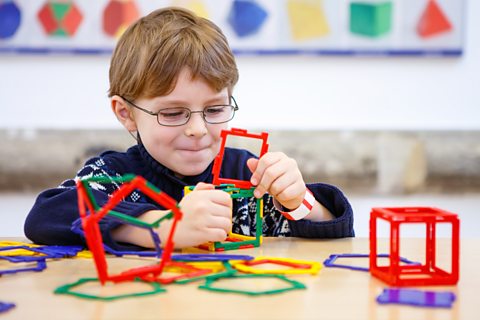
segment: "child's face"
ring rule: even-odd
[[[137,109],[132,109],[137,129],[140,134],[143,144],[151,156],[156,160],[173,171],[179,176],[190,176],[202,173],[214,159],[219,152],[221,140],[220,135],[221,130],[228,128],[228,123],[214,124],[209,124],[204,121],[201,113],[192,113],[190,119],[186,124],[175,127],[160,126],[156,118]],[[189,70],[185,68],[179,75],[175,88],[170,94],[150,99],[136,99],[136,105],[157,113],[161,109],[175,107],[186,107],[193,111],[202,111],[206,106],[229,104],[229,96],[227,88],[218,92],[213,89],[202,79],[191,79]]]

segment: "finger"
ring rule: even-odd
[[[273,153],[269,152],[264,155],[259,159],[258,160],[255,170],[252,172],[252,176],[251,181],[253,185],[258,185],[262,179],[263,176],[266,169],[271,166],[277,162],[281,160],[282,156],[284,156],[283,153]]]
[[[206,230],[206,234],[208,241],[225,241],[228,235],[228,231],[227,233],[224,229],[218,228],[210,228]]]
[[[227,192],[220,190],[214,190],[208,193],[208,195],[209,199],[215,204],[220,206],[225,207],[231,212],[233,205],[231,197]]]
[[[252,173],[252,177],[250,180],[250,181],[253,185],[257,185],[258,183],[258,179],[253,174],[255,171],[257,167],[259,160],[254,158],[251,158],[247,160],[247,166]]]
[[[211,216],[209,220],[206,224],[207,229],[208,228],[218,228],[223,229],[226,233],[230,232],[232,225],[231,216],[227,217],[221,216]]]
[[[194,190],[212,190],[216,187],[212,184],[208,184],[203,182],[199,182],[195,187]]]

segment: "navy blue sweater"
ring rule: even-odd
[[[95,176],[117,177],[129,173],[142,176],[158,188],[178,201],[182,199],[184,186],[195,185],[199,182],[212,182],[212,163],[202,174],[179,179],[168,169],[151,157],[142,145],[130,147],[125,153],[108,151],[87,161],[84,167],[79,170],[75,179],[66,180],[59,187],[42,192],[38,197],[26,220],[24,228],[25,234],[30,240],[38,244],[57,245],[86,245],[83,237],[71,231],[72,223],[79,218],[75,180]],[[290,236],[312,238],[354,237],[352,209],[347,199],[339,189],[330,185],[317,183],[307,185],[317,200],[331,212],[336,218],[330,221],[314,222],[308,220],[290,221],[277,211],[273,203],[273,198],[267,193],[264,197],[264,220],[262,232],[264,236]],[[230,178],[249,181],[251,174],[245,162],[254,155],[245,150],[226,148],[220,176],[224,178]],[[239,234],[255,235],[255,199],[243,199],[235,199],[232,217],[233,224],[232,231]],[[164,209],[138,191],[134,192],[116,207],[115,211],[136,217],[150,210]],[[119,222],[106,218],[99,223],[104,243],[117,250],[139,249],[137,246],[117,242],[111,238],[111,230],[119,226]],[[113,182],[107,184],[91,183],[90,186],[99,205],[103,205],[114,191],[120,186]]]

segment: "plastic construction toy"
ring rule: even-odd
[[[255,257],[248,255],[240,255],[218,254],[180,254],[178,255],[174,255],[170,258],[175,261],[190,262],[205,262],[218,261],[241,260],[253,260]]]
[[[259,158],[263,156],[268,150],[268,133],[264,132],[257,134],[248,133],[247,130],[235,128],[229,130],[222,130],[221,135],[222,140],[220,150],[214,161],[212,172],[213,177],[212,182],[217,188],[221,189],[230,194],[232,199],[253,197],[254,188],[250,181],[246,180],[242,180],[220,177],[221,168],[225,151],[226,141],[228,136],[237,136],[261,140],[262,142]],[[256,230],[255,237],[236,234],[230,232],[227,237],[226,241],[220,242],[211,242],[197,247],[211,251],[216,251],[233,250],[247,248],[257,247],[261,245],[262,239],[263,211],[263,198],[256,199]],[[194,186],[185,187],[184,194],[192,191]]]
[[[256,231],[254,237],[237,234],[229,232],[225,241],[217,242],[211,242],[199,245],[198,248],[210,251],[218,251],[233,250],[257,247],[261,245],[262,241],[263,210],[263,197],[256,200]],[[253,197],[254,188],[244,189],[238,188],[231,185],[221,185],[216,187],[228,193],[229,193],[232,199],[249,197]],[[187,186],[184,190],[185,195],[193,190],[194,186]]]
[[[0,301],[0,313],[6,312],[11,309],[15,307],[16,305],[12,303],[9,303]]]
[[[254,296],[272,294],[276,294],[288,291],[302,289],[306,289],[305,285],[297,281],[289,279],[283,275],[273,274],[235,274],[227,278],[220,277],[207,279],[204,285],[199,286],[200,289],[219,292],[228,293],[235,293],[249,295]],[[227,279],[237,279],[255,278],[260,279],[277,279],[281,281],[285,282],[286,286],[282,288],[269,290],[247,290],[224,288],[220,287],[219,285],[223,280]]]
[[[38,272],[43,271],[46,267],[46,258],[38,256],[0,256],[0,260],[4,260],[8,261],[12,263],[36,263],[36,266],[29,266],[25,267],[8,269],[4,269],[0,270],[0,276],[6,274],[11,274],[25,272],[33,271]],[[11,247],[6,247],[0,248],[0,251],[23,249],[22,246],[15,246]]]
[[[370,254],[357,254],[351,253],[353,254],[333,254],[328,257],[323,263],[325,267],[329,267],[342,268],[358,271],[362,271],[369,272],[369,267],[364,267],[348,265],[344,265],[337,262],[338,259],[343,258],[369,258]],[[406,264],[417,265],[421,264],[418,262],[411,261],[405,258],[400,257],[400,261]],[[388,258],[391,256],[388,254],[378,254],[377,257],[380,258]]]
[[[391,289],[384,289],[382,293],[376,298],[377,302],[381,304],[400,304],[423,307],[451,308],[453,303],[457,299],[454,293],[449,291],[443,292],[427,291],[408,289],[399,289],[393,288]]]
[[[233,267],[239,271],[246,273],[259,274],[310,274],[314,275],[318,273],[321,268],[321,264],[314,261],[298,260],[286,258],[264,257],[261,256],[249,261],[232,262]],[[263,264],[273,264],[289,268],[269,269],[262,269],[255,267]]]
[[[83,229],[88,247],[92,253],[100,281],[103,285],[107,281],[119,282],[122,281],[129,281],[148,274],[150,276],[157,276],[161,274],[164,267],[171,259],[171,254],[174,248],[173,237],[177,223],[182,217],[182,213],[174,199],[162,192],[142,177],[133,175],[126,175],[119,178],[95,177],[77,181],[78,205]],[[153,231],[164,219],[174,219],[161,256],[161,260],[157,265],[140,268],[135,268],[116,275],[109,275],[107,269],[107,263],[104,250],[102,237],[99,226],[99,222],[107,215],[122,222],[131,224],[135,226],[148,229],[159,253],[161,250],[158,235]],[[165,208],[170,210],[170,212],[153,223],[149,224],[137,219],[113,210],[118,203],[125,197],[132,192],[137,189]],[[104,206],[100,208],[96,202],[92,192],[89,188],[90,182],[103,183],[110,183],[114,182],[123,184],[112,195]]]
[[[222,141],[220,150],[214,161],[212,170],[213,178],[213,185],[219,186],[222,184],[231,184],[235,187],[243,189],[249,189],[253,186],[250,181],[238,180],[237,179],[225,178],[220,177],[220,173],[222,165],[225,149],[226,140],[229,135],[256,139],[260,139],[262,142],[259,158],[261,158],[268,150],[268,146],[267,141],[268,137],[268,133],[264,132],[257,134],[248,133],[247,130],[235,128],[230,129],[232,130],[222,130],[221,135]]]
[[[370,3],[362,1],[354,1],[350,3],[350,32],[353,34],[375,38],[389,33],[392,26],[392,19],[393,5],[391,1],[385,1],[378,3]]]
[[[437,208],[425,207],[402,207],[398,208],[373,208],[371,212],[370,221],[370,270],[371,274],[388,284],[394,286],[451,285],[457,284],[459,277],[459,220],[456,214],[445,211]],[[425,249],[425,264],[413,265],[409,264],[405,265],[400,265],[400,225],[409,223],[424,223],[426,227]],[[450,224],[452,232],[451,245],[451,271],[448,272],[437,266],[436,255],[436,227],[438,223]],[[377,220],[384,220],[390,223],[390,257],[388,266],[379,266],[377,263]]]
[[[103,244],[104,251],[109,254],[114,255],[118,257],[128,256],[149,257],[158,257],[162,254],[157,250],[136,251],[116,250],[105,244]],[[81,227],[82,220],[79,218],[72,223],[71,231],[85,238],[85,234]],[[91,254],[90,251],[88,251],[77,253],[77,257],[85,257],[92,258]],[[88,257],[87,254],[90,254]]]
[[[96,278],[82,278],[75,282],[59,287],[53,292],[56,294],[63,294],[75,296],[80,298],[107,301],[119,300],[124,298],[144,296],[151,295],[164,292],[166,291],[161,285],[155,282],[147,282],[140,280],[136,279],[135,281],[143,282],[151,286],[153,290],[149,291],[132,293],[110,296],[101,296],[90,294],[73,291],[72,289],[82,285],[89,282],[96,282],[100,280]]]
[[[206,267],[211,271],[210,273],[194,277],[190,277],[185,279],[179,279],[174,282],[180,284],[184,284],[196,281],[203,280],[211,280],[221,278],[227,278],[231,277],[237,273],[237,272],[232,266],[230,262],[225,260],[221,262],[214,262],[218,264],[213,266],[211,261],[207,265],[205,262],[201,263],[196,262],[191,264],[196,266],[200,268]],[[219,267],[218,263],[222,264]]]

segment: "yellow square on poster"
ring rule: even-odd
[[[204,2],[200,0],[174,0],[173,5],[182,7],[192,11],[199,16],[204,18],[209,19],[209,14]]]
[[[288,13],[291,31],[293,39],[297,41],[307,40],[322,37],[329,33],[329,26],[323,8],[322,0],[289,0],[287,5],[288,7]]]

